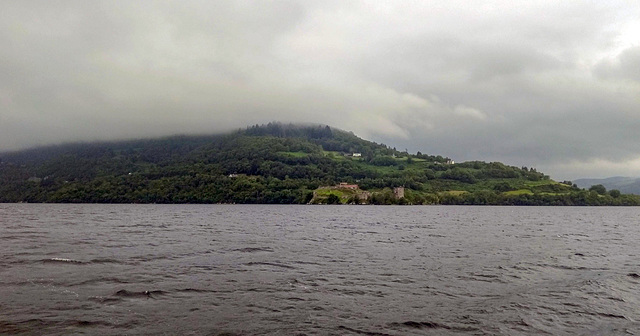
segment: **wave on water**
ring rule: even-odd
[[[365,335],[374,336],[393,336],[392,334],[377,332],[367,331],[344,326],[340,325],[337,329],[349,331],[353,333]]]
[[[107,264],[111,263],[116,264],[129,264],[120,260],[108,258],[96,258],[88,261],[84,261],[75,259],[68,258],[54,257],[52,258],[48,258],[39,260],[39,262],[48,263],[73,264],[77,265],[100,264]]]
[[[172,291],[157,290],[133,291],[122,289],[109,296],[94,296],[89,298],[89,300],[95,302],[103,304],[112,304],[119,303],[128,298],[137,298],[156,299],[161,296],[169,295],[173,293],[177,295],[184,293],[202,294],[207,293],[216,293],[221,291],[195,288],[184,288],[182,289],[176,289]]]
[[[244,248],[236,249],[233,251],[250,253],[263,252],[274,252],[274,250],[272,248],[268,247],[248,247]]]
[[[90,260],[90,263],[104,264],[109,263],[121,264],[126,263],[120,260],[108,258],[97,258]]]
[[[252,266],[260,265],[271,266],[280,268],[291,269],[295,269],[296,267],[284,264],[272,262],[250,262],[245,265]]]
[[[120,298],[115,297],[111,297],[93,296],[95,297],[90,297],[89,300],[95,302],[103,304],[113,304],[121,302],[123,300]]]
[[[121,278],[109,277],[101,277],[97,278],[94,278],[85,280],[78,282],[72,284],[75,286],[80,286],[92,284],[108,283],[123,284],[127,284],[132,282],[132,280],[126,280]]]
[[[0,321],[0,334],[4,335],[33,334],[33,330],[50,330],[48,331],[59,329],[62,335],[64,334],[64,330],[68,330],[68,328],[81,328],[104,327],[118,327],[117,325],[104,321],[74,320],[60,320],[38,319],[30,319],[26,320],[13,322],[8,322]]]
[[[47,263],[59,263],[78,264],[85,264],[87,263],[82,261],[66,258],[58,258],[57,257],[53,258],[43,259],[42,262]]]
[[[443,329],[459,331],[477,331],[477,329],[472,327],[464,327],[452,326],[441,323],[428,321],[406,321],[401,323],[391,323],[390,326],[393,327],[402,327],[416,329]]]
[[[183,289],[178,289],[175,291],[182,293],[215,293],[220,292],[220,291],[204,289],[190,288],[185,288]]]
[[[155,298],[158,296],[169,294],[167,292],[160,290],[156,290],[148,291],[150,290],[140,291],[130,291],[123,289],[118,291],[113,295],[118,297],[139,298]]]

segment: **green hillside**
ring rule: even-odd
[[[569,182],[558,183],[532,168],[508,166],[497,162],[486,163],[480,161],[453,163],[446,157],[398,151],[385,145],[364,140],[351,133],[324,126],[306,126],[271,123],[267,125],[254,126],[228,134],[207,136],[175,136],[161,139],[66,145],[39,148],[0,155],[0,202],[77,202],[100,203],[274,203],[289,204],[322,203],[427,204],[576,205],[639,205],[640,197],[632,195],[621,195],[616,191],[578,189]],[[404,187],[402,194],[394,194],[394,188]],[[358,187],[342,188],[340,182]]]

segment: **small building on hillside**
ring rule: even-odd
[[[345,182],[341,182],[340,184],[336,186],[337,188],[350,189],[354,190],[359,188],[360,187],[356,184],[349,184]]]
[[[360,157],[363,155],[360,153],[355,153],[355,152],[351,155],[354,157]]]
[[[361,201],[368,201],[371,197],[371,192],[365,191],[363,191],[357,194],[357,198]]]
[[[405,188],[403,187],[396,187],[393,189],[394,197],[397,199],[401,199],[405,197]]]

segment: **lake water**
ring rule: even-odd
[[[640,208],[393,206],[154,205],[80,205],[0,204],[0,334],[183,335],[629,335],[640,334]]]

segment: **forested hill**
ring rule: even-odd
[[[229,134],[205,136],[177,136],[158,139],[51,146],[0,155],[0,202],[77,202],[110,203],[368,203],[379,204],[494,204],[543,205],[640,205],[640,197],[602,189],[582,190],[568,182],[558,183],[532,168],[507,166],[501,163],[480,161],[453,163],[449,158],[419,153],[411,154],[359,138],[352,133],[325,126],[306,126],[272,123],[250,127]]]

